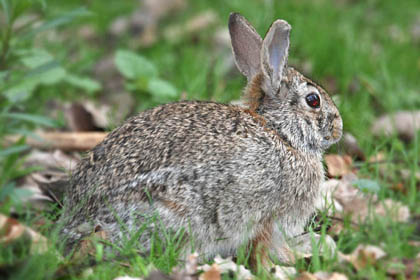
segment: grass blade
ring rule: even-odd
[[[0,117],[14,119],[29,122],[36,124],[45,126],[54,127],[56,126],[56,122],[53,120],[49,118],[37,115],[32,114],[20,113],[6,113],[1,115],[0,116]]]

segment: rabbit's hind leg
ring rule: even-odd
[[[260,264],[267,269],[270,264],[269,251],[272,244],[273,226],[274,228],[273,221],[269,220],[264,222],[256,233],[254,237],[249,241],[248,246],[250,252],[250,256],[249,263],[252,270],[256,271],[258,264]]]

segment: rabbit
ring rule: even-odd
[[[147,110],[131,118],[113,131],[82,160],[72,175],[61,219],[63,226],[62,233],[72,247],[99,226],[106,233],[107,239],[116,244],[135,237],[146,252],[151,249],[151,238],[162,231],[181,233],[181,251],[197,250],[204,258],[235,255],[241,247],[248,249],[251,265],[258,263],[266,265],[275,246],[282,246],[283,235],[292,237],[300,234],[314,211],[319,195],[319,187],[324,177],[322,155],[325,150],[340,139],[342,134],[342,119],[333,101],[322,88],[287,64],[291,26],[285,20],[275,20],[263,40],[248,21],[238,13],[232,13],[229,18],[229,28],[234,58],[238,69],[248,79],[244,92],[246,107],[206,101],[180,101]]]

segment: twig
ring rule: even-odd
[[[91,149],[101,142],[105,138],[107,134],[106,132],[47,132],[37,134],[38,138],[30,137],[26,139],[26,144],[35,148],[46,149],[60,149],[66,151],[86,151]],[[10,135],[5,137],[6,146],[14,143],[23,136],[19,135]]]

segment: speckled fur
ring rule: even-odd
[[[141,113],[130,119],[111,133],[83,159],[72,176],[71,185],[67,192],[64,213],[61,220],[64,224],[63,233],[71,246],[88,234],[90,229],[99,224],[113,243],[118,243],[130,236],[146,222],[148,228],[140,238],[145,250],[149,249],[150,235],[162,225],[167,229],[175,232],[184,227],[188,239],[194,241],[195,249],[208,258],[218,254],[225,256],[235,254],[239,247],[247,243],[254,248],[261,248],[263,257],[269,247],[280,242],[283,233],[289,236],[299,234],[313,212],[318,195],[320,183],[323,179],[322,152],[341,137],[342,122],[338,112],[329,96],[319,87],[292,68],[285,66],[280,89],[275,92],[271,89],[266,77],[261,72],[250,79],[245,94],[249,102],[248,108],[211,102],[187,101],[164,105]],[[322,107],[318,110],[309,109],[305,102],[305,94],[314,87],[320,92]],[[188,252],[190,242],[186,242],[184,249]]]

